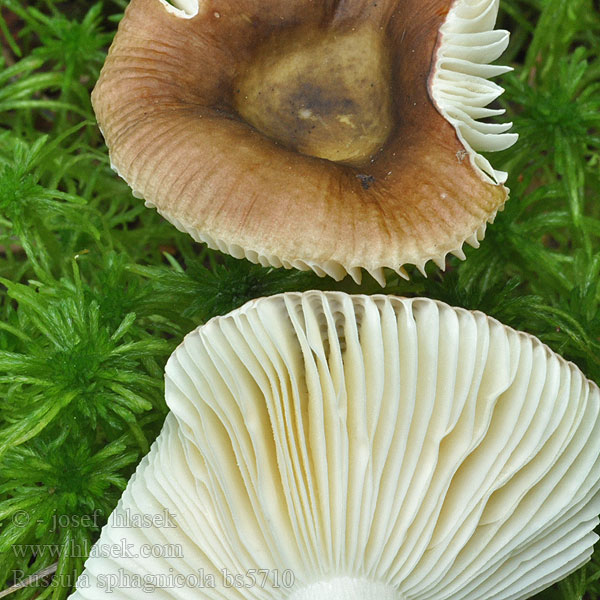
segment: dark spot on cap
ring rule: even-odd
[[[371,175],[363,174],[357,174],[356,176],[360,181],[363,188],[363,189],[368,190],[371,186],[371,185],[375,183],[375,177]]]

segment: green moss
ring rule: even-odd
[[[194,243],[132,197],[129,188],[111,172],[105,148],[92,113],[89,96],[126,0],[113,0],[91,5],[83,1],[1,0],[0,33],[5,41],[0,66],[0,316],[0,589],[57,562],[57,573],[13,594],[12,598],[66,598],[91,546],[136,465],[160,429],[166,410],[163,398],[163,370],[166,359],[185,333],[214,315],[226,313],[251,298],[289,290],[316,288],[371,293],[380,291],[375,281],[337,283],[305,273],[266,269],[224,257]],[[512,43],[505,57],[516,69],[502,80],[507,92],[500,99],[521,138],[516,146],[490,159],[496,167],[509,171],[510,200],[478,250],[468,250],[466,262],[450,259],[444,273],[429,265],[427,279],[412,271],[410,283],[388,274],[388,293],[431,296],[463,307],[482,310],[517,328],[531,332],[583,369],[587,376],[600,383],[600,57],[600,15],[592,0],[501,0],[501,26],[512,30]],[[546,600],[570,600],[600,597],[600,549],[588,566],[538,596]],[[81,552],[58,552],[76,546]]]

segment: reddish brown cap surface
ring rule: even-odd
[[[453,4],[451,0],[318,1],[314,0],[201,0],[197,15],[183,19],[159,0],[131,0],[91,98],[116,170],[144,200],[179,228],[221,250],[266,265],[307,268],[339,278],[348,272],[358,279],[362,267],[381,280],[383,266],[399,271],[404,263],[422,267],[430,258],[441,264],[447,252],[460,252],[465,239],[475,243],[507,198],[507,188],[491,181],[472,162],[453,125],[435,107],[428,90],[442,26]],[[368,137],[357,157],[335,161],[317,157],[307,131],[285,133],[286,121],[315,127],[317,135],[333,132],[323,144],[349,146],[354,140],[348,126]],[[335,52],[353,35],[367,46],[363,63],[348,50],[342,59]],[[300,38],[311,39],[313,30],[323,51],[309,50],[294,63]],[[353,78],[357,82],[356,93],[347,92]],[[273,113],[272,127],[261,123]],[[379,117],[369,118],[369,105]],[[335,147],[324,156],[337,157]],[[305,66],[314,60],[314,71]]]

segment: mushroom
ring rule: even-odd
[[[113,168],[129,183],[134,193],[181,230],[213,248],[267,266],[308,269],[340,279],[348,273],[359,282],[363,268],[384,286],[386,267],[406,276],[403,265],[413,264],[422,271],[430,259],[443,269],[448,252],[463,258],[463,242],[476,247],[507,198],[506,174],[495,170],[478,151],[503,150],[515,142],[517,136],[506,132],[512,125],[478,121],[504,111],[485,107],[504,91],[488,79],[510,69],[487,64],[500,56],[508,42],[508,32],[494,29],[499,0],[176,0],[132,0],[126,11],[91,99],[109,149]]]
[[[600,508],[600,392],[578,369],[531,336],[511,329],[481,313],[450,307],[434,300],[308,292],[286,294],[253,301],[226,316],[217,317],[187,336],[166,367],[166,399],[171,410],[159,438],[138,468],[95,548],[129,548],[126,557],[93,550],[73,600],[96,599],[109,591],[114,599],[141,598],[141,587],[163,598],[259,598],[381,600],[525,599],[582,565],[591,555]]]

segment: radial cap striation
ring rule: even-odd
[[[212,247],[263,265],[310,270],[339,279],[349,274],[358,282],[364,269],[385,285],[384,267],[406,276],[403,265],[412,264],[423,270],[430,259],[443,268],[448,252],[461,256],[464,241],[476,247],[506,199],[505,174],[495,171],[479,151],[507,148],[517,137],[504,131],[511,126],[478,121],[503,112],[485,108],[503,89],[487,80],[507,69],[486,64],[498,57],[508,42],[508,32],[494,30],[498,0],[216,0],[131,0],[91,98],[114,167],[140,197],[180,229]]]

